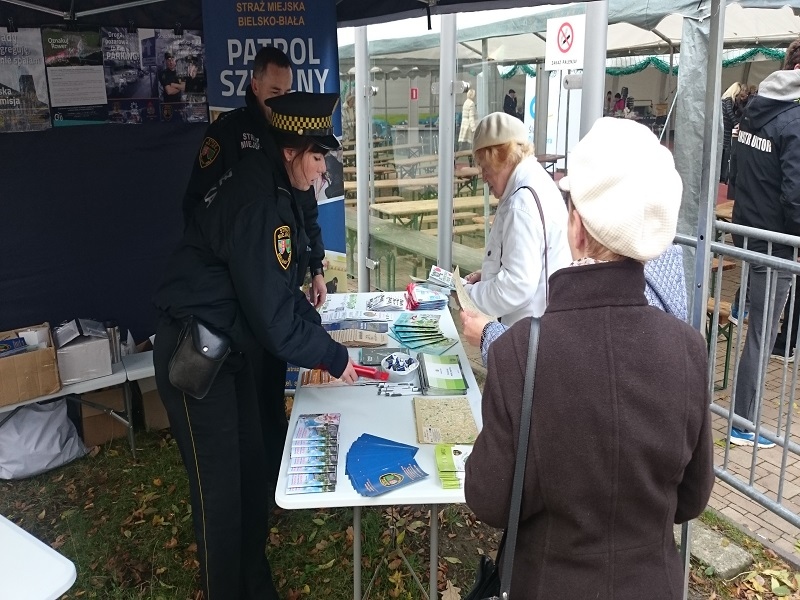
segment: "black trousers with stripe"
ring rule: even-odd
[[[158,388],[169,418],[172,434],[176,440],[188,475],[202,586],[207,600],[267,600],[278,599],[266,554],[272,486],[268,472],[276,468],[268,463],[264,427],[265,415],[259,404],[253,369],[247,356],[235,352],[226,360],[207,396],[202,399],[191,398],[172,386],[168,379],[168,364],[181,330],[181,323],[162,320],[158,327],[154,350],[154,363]]]

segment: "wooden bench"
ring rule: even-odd
[[[730,321],[731,307],[731,303],[726,301],[720,301],[719,305],[717,335],[723,338],[726,346],[722,380],[718,385],[715,381],[715,391],[723,390],[727,388],[729,379],[730,357],[732,348],[733,328],[734,324]],[[707,302],[707,313],[708,319],[706,325],[707,344],[709,349],[711,348],[711,336],[713,329],[713,319],[715,304],[714,298],[710,297]],[[716,361],[716,356],[711,359]]]
[[[425,215],[421,224],[430,226],[420,231],[427,232],[434,232],[437,230],[438,222],[438,214],[431,214],[429,215]],[[478,213],[470,212],[455,212],[453,215],[453,222],[454,226],[463,221],[471,220]]]
[[[392,195],[394,196],[376,196],[374,199],[374,203],[385,203],[405,201],[409,199],[402,196]],[[357,203],[357,199],[353,197],[354,198],[345,198],[345,205],[355,207]]]
[[[459,225],[453,225],[452,232],[453,236],[459,236],[459,242],[462,235],[480,232],[482,234],[484,231],[484,226],[476,224],[461,224]],[[423,229],[422,232],[430,235],[434,235],[438,232],[437,228]]]
[[[425,271],[425,276],[430,265],[437,263],[438,249],[438,240],[433,236],[398,225],[390,221],[370,216],[369,225],[373,249],[372,258],[379,260],[379,267],[377,272],[376,287],[380,288],[380,266],[385,263],[386,281],[386,291],[395,290],[396,260],[399,256],[412,256],[412,275],[417,276],[417,271],[421,266]],[[458,265],[462,272],[468,273],[480,270],[483,258],[483,250],[469,247],[459,243],[452,243],[452,257],[453,265]],[[347,244],[348,272],[355,274],[354,260],[357,235],[357,217],[355,209],[345,208]]]

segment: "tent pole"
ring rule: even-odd
[[[356,95],[356,146],[357,230],[357,260],[358,292],[367,292],[371,289],[367,260],[369,253],[369,195],[368,188],[371,171],[369,163],[371,152],[369,141],[371,134],[370,102],[371,92],[370,74],[368,58],[367,26],[357,27],[355,33],[355,60],[356,70],[355,75]],[[356,578],[355,585],[358,591],[356,597],[360,597],[360,579]]]
[[[586,34],[583,63],[580,125],[579,132],[581,138],[587,134],[596,120],[602,117],[604,95],[607,46],[608,18],[608,0],[598,0],[586,3]]]
[[[439,98],[439,140],[438,171],[439,175],[438,198],[438,265],[448,270],[452,269],[453,202],[454,168],[455,110],[455,86],[457,27],[455,14],[442,15],[441,22],[440,87]],[[432,589],[435,589],[435,581],[431,581]]]

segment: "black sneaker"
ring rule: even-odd
[[[790,348],[788,359],[785,355],[785,348],[773,348],[769,358],[783,361],[785,359],[787,364],[792,364],[795,359],[795,348]]]

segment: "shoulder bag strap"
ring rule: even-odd
[[[512,574],[521,509],[524,478],[528,452],[528,448],[532,416],[533,393],[538,350],[540,318],[532,318],[531,323],[527,362],[523,392],[523,398],[520,422],[518,448],[516,458],[509,516],[509,524],[506,531],[503,563],[501,574],[500,599],[509,600],[512,578]]]
[[[547,240],[545,220],[540,200],[534,189],[530,186],[522,186],[515,191],[523,189],[529,190],[533,196],[540,216],[543,231],[544,249],[545,290],[546,292],[546,304],[549,304],[549,279],[548,256],[548,245]]]

